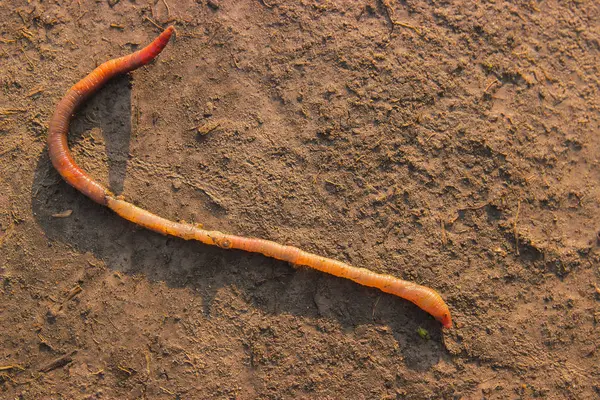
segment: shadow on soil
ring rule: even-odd
[[[365,324],[384,324],[391,328],[407,367],[419,371],[427,370],[441,359],[450,357],[441,343],[441,329],[439,324],[428,315],[407,301],[343,280],[303,268],[295,269],[287,263],[239,251],[228,251],[194,242],[166,237],[138,228],[80,194],[64,182],[52,167],[45,151],[38,161],[33,186],[32,210],[37,222],[50,240],[67,243],[80,252],[90,252],[112,269],[129,274],[140,274],[151,280],[164,282],[171,287],[188,287],[202,297],[205,317],[210,318],[210,306],[220,288],[233,285],[249,303],[273,315],[282,313],[317,319],[321,317],[337,320],[344,331],[350,334],[358,327]],[[111,190],[118,194],[122,191],[127,165],[131,133],[131,90],[126,76],[110,82],[82,108],[72,123],[70,140],[73,144],[79,141],[86,130],[100,128],[104,136],[109,164],[109,179]],[[431,340],[425,341],[415,333],[420,326],[431,333]],[[73,211],[69,218],[55,218],[51,216],[69,209]]]

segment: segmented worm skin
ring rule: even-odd
[[[151,44],[136,52],[126,56],[110,60],[102,64],[72,87],[59,102],[51,119],[49,125],[48,145],[50,158],[55,168],[69,184],[93,200],[103,205],[107,205],[107,194],[111,193],[100,184],[96,182],[79,167],[73,159],[68,148],[67,141],[70,119],[76,108],[114,76],[134,70],[146,64],[155,58],[167,44],[174,31],[174,27],[169,27],[158,36]]]
[[[164,31],[148,46],[132,54],[105,62],[71,88],[58,104],[49,125],[48,147],[51,161],[56,169],[69,184],[98,203],[106,206],[125,219],[156,232],[189,240],[196,240],[209,245],[216,245],[225,249],[237,249],[260,254],[297,265],[307,266],[326,273],[351,280],[365,286],[374,287],[412,302],[435,317],[446,328],[453,326],[449,308],[439,294],[433,289],[387,275],[379,274],[363,268],[354,267],[342,262],[313,254],[292,246],[288,246],[264,239],[250,238],[227,234],[217,231],[209,231],[193,225],[168,220],[136,206],[114,195],[107,189],[95,181],[78,166],[73,159],[68,148],[67,139],[70,119],[76,108],[88,97],[114,76],[131,71],[150,62],[164,49],[174,31],[172,26]]]

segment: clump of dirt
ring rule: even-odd
[[[591,398],[600,395],[599,339],[600,307],[600,229],[599,94],[600,8],[595,2],[478,2],[253,0],[48,2],[17,0],[0,6],[0,171],[0,316],[0,391],[3,398],[516,398]],[[255,255],[168,238],[136,228],[64,184],[49,162],[45,142],[49,117],[64,91],[103,61],[138,49],[169,24],[176,25],[177,37],[153,64],[110,82],[79,111],[72,124],[70,145],[78,164],[113,191],[158,214],[233,233],[271,239],[436,288],[450,304],[456,327],[443,331],[434,319],[406,301],[339,279]]]

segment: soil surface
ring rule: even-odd
[[[0,397],[7,399],[202,399],[206,398],[421,399],[600,398],[600,6],[594,0],[503,2],[388,0],[345,1],[285,0],[143,0],[76,1],[0,0]],[[139,49],[172,23],[178,34],[154,63],[110,82],[81,108],[72,122],[70,145],[77,162],[95,178],[134,203],[170,219],[192,222],[230,233],[266,238],[436,288],[450,305],[456,327],[444,331],[433,318],[409,302],[354,283],[264,257],[161,236],[135,227],[65,184],[49,163],[46,144],[48,121],[57,102],[70,86],[104,61]]]

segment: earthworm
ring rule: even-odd
[[[189,240],[193,239],[208,245],[215,245],[225,249],[237,249],[260,254],[297,265],[306,266],[339,277],[346,278],[365,286],[373,287],[408,300],[433,316],[446,328],[453,326],[449,308],[440,295],[433,289],[387,275],[375,273],[367,269],[354,267],[339,261],[319,256],[302,250],[296,247],[284,245],[268,240],[238,236],[215,231],[205,230],[197,226],[168,220],[136,206],[115,195],[99,183],[94,180],[77,165],[70,153],[67,142],[70,120],[76,108],[114,76],[134,70],[152,61],[165,47],[174,31],[174,27],[168,27],[150,44],[137,52],[105,62],[72,87],[59,102],[49,124],[48,148],[51,162],[67,183],[99,204],[106,206],[125,219],[153,231]]]

